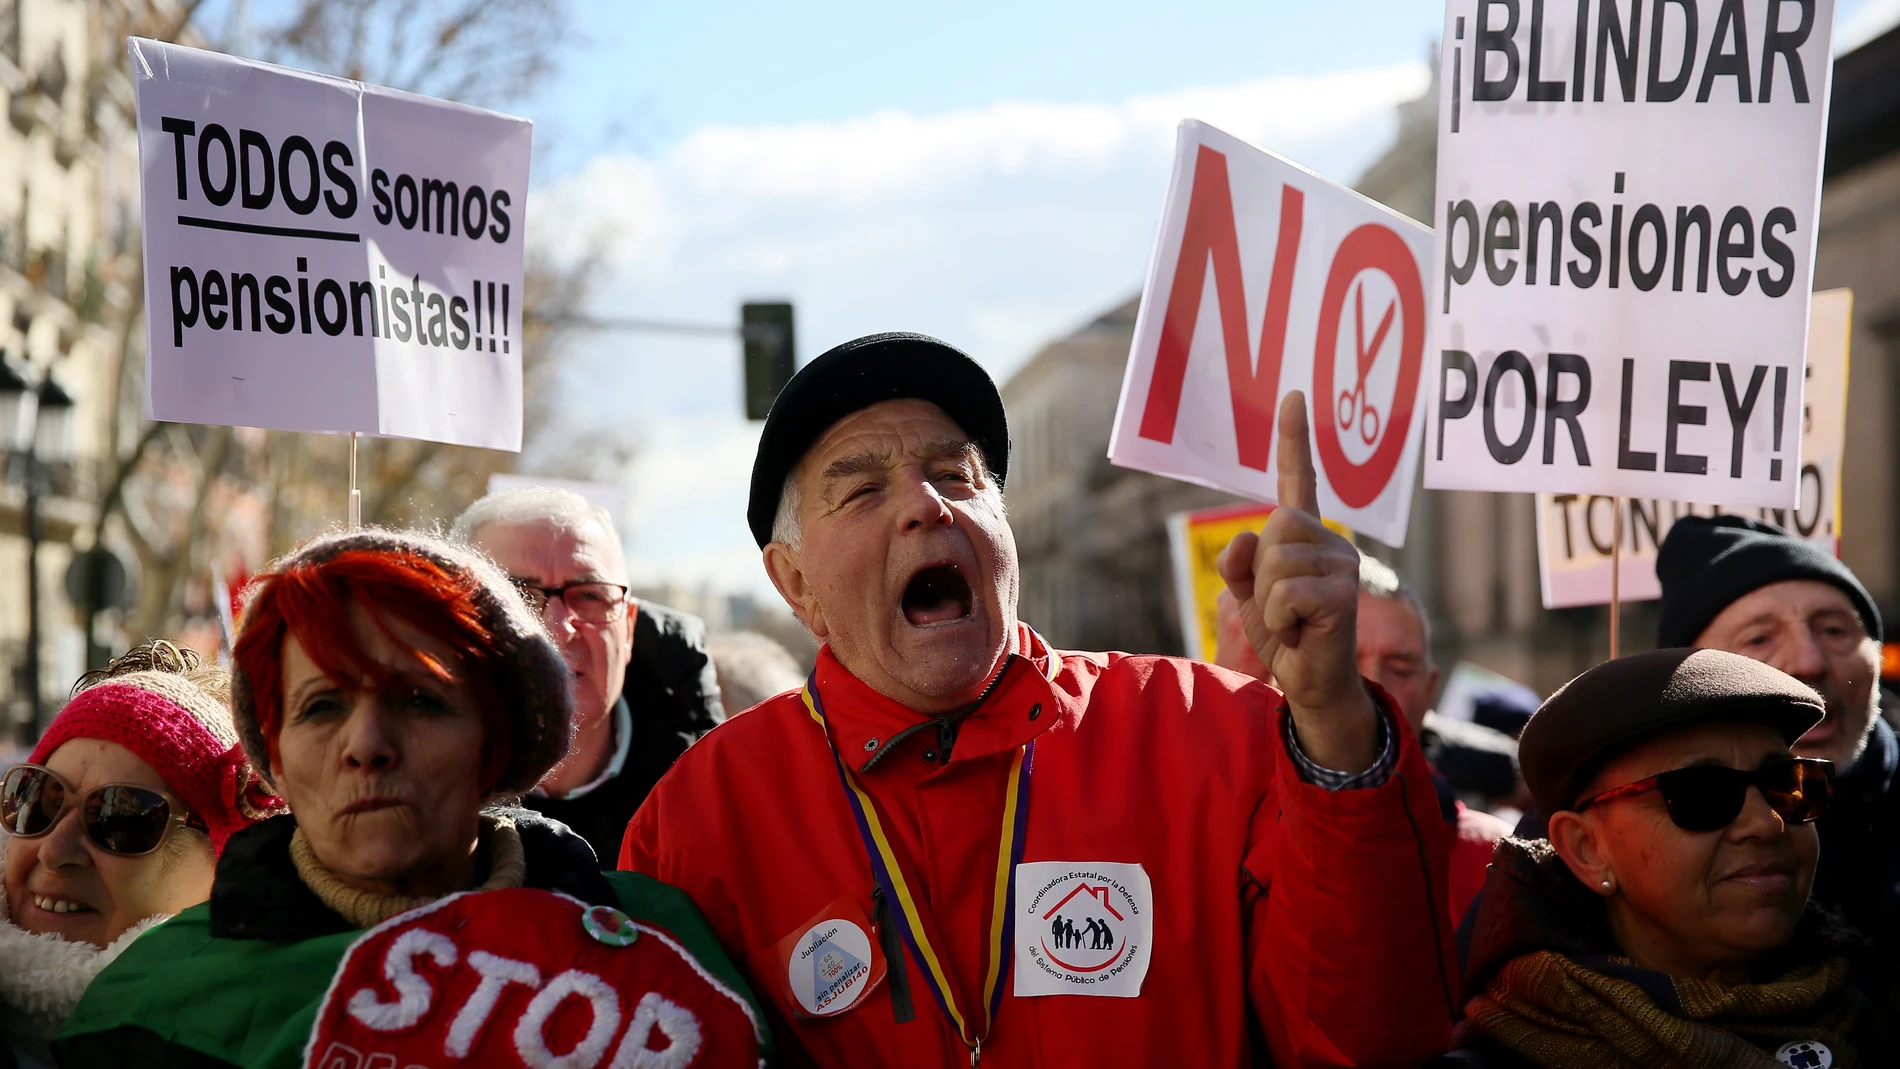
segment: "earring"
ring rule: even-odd
[[[1611,881],[1606,879],[1606,880],[1601,881],[1601,886],[1605,891],[1609,891],[1612,887]]]

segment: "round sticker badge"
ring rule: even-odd
[[[639,931],[626,914],[612,907],[597,904],[583,912],[582,927],[593,939],[608,946],[623,947],[633,944],[639,938]]]
[[[852,1008],[874,984],[872,944],[865,930],[852,920],[832,918],[816,923],[798,938],[794,952],[789,955],[787,980],[793,996],[804,1011],[813,1016],[830,1016]]]
[[[1780,1047],[1775,1054],[1777,1061],[1794,1069],[1832,1069],[1834,1058],[1830,1048],[1816,1040],[1802,1040],[1787,1043]]]

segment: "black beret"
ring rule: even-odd
[[[1746,594],[1772,583],[1794,579],[1816,580],[1834,585],[1849,598],[1869,635],[1878,641],[1883,639],[1882,621],[1873,600],[1849,568],[1817,544],[1793,537],[1779,527],[1741,516],[1725,515],[1713,517],[1685,516],[1675,522],[1660,546],[1655,567],[1661,588],[1658,640],[1659,647],[1690,646],[1725,608]]]
[[[973,358],[943,341],[918,333],[894,332],[864,336],[834,347],[799,370],[776,398],[763,427],[752,474],[747,515],[749,527],[761,549],[770,542],[784,482],[813,444],[832,426],[850,414],[884,401],[913,398],[931,402],[944,411],[981,450],[1000,488],[1006,476],[1009,454],[1009,436],[1003,404],[993,380]]]
[[[1711,721],[1764,720],[1778,729],[1790,744],[1824,716],[1823,701],[1814,690],[1765,663],[1721,650],[1676,648],[1645,652],[1608,661],[1576,677],[1547,699],[1529,721],[1517,743],[1521,772],[1540,810],[1546,814],[1571,808],[1579,793],[1608,762],[1638,742],[1676,728]]]

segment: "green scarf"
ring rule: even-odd
[[[1839,957],[1795,968],[1771,982],[1730,987],[1638,971],[1622,958],[1600,959],[1601,970],[1555,952],[1543,950],[1512,958],[1467,1005],[1468,1020],[1460,1029],[1475,1029],[1546,1069],[1782,1069],[1773,1051],[1791,1041],[1816,1040],[1832,1049],[1835,1069],[1853,1069],[1859,1063],[1846,1038],[1858,1008],[1847,996],[1848,962]],[[1664,1008],[1651,994],[1659,983],[1673,989],[1675,1006]]]

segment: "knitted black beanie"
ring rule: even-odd
[[[1655,567],[1661,587],[1658,647],[1691,647],[1704,630],[1727,606],[1748,593],[1775,582],[1796,579],[1816,580],[1834,585],[1847,595],[1871,638],[1883,640],[1882,618],[1868,593],[1849,568],[1818,545],[1793,537],[1778,527],[1741,516],[1723,515],[1714,517],[1684,516],[1675,522],[1659,548]]]

